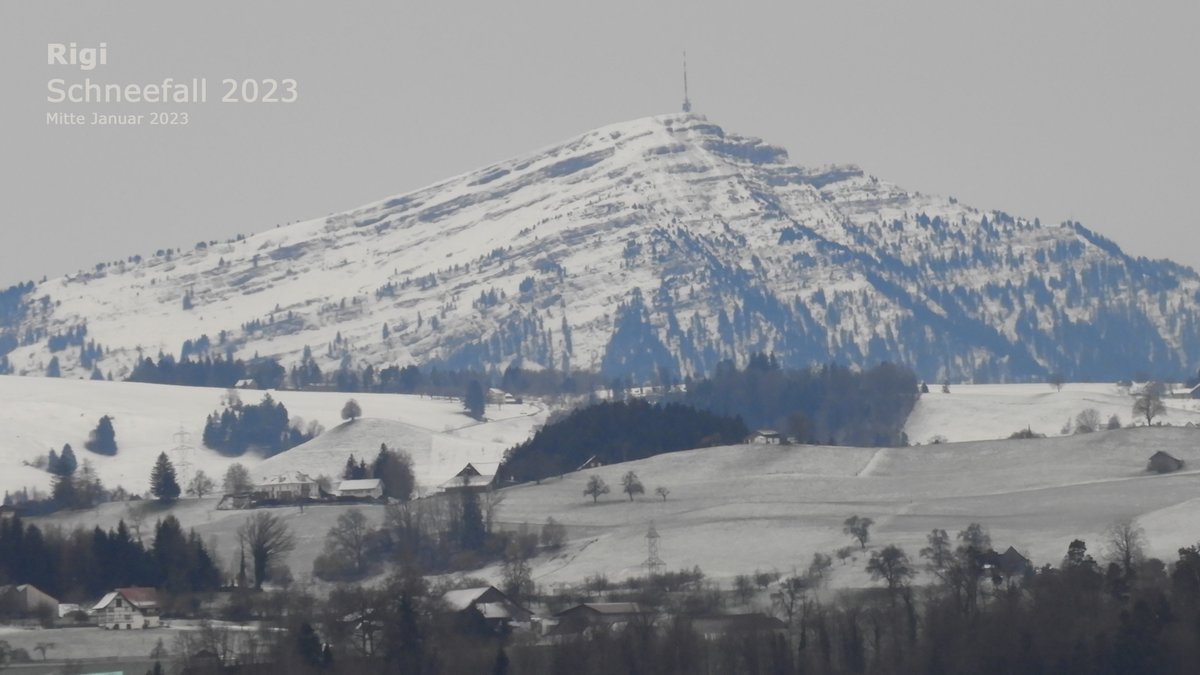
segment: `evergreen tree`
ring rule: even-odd
[[[50,361],[46,369],[46,377],[51,377],[56,378],[61,377],[61,372],[59,360],[57,356],[53,356]]]
[[[52,480],[52,500],[58,505],[63,508],[74,508],[78,502],[75,483],[71,475],[56,474]]]
[[[464,398],[464,407],[468,415],[473,418],[478,420],[482,420],[484,416],[486,401],[482,386],[478,380],[472,379],[468,384]]]
[[[77,459],[69,442],[63,446],[59,459],[58,469],[55,473],[62,475],[70,475],[74,474],[78,466]]]
[[[178,498],[181,492],[181,488],[177,481],[175,469],[164,451],[159,456],[152,470],[150,481],[152,494],[162,502],[172,502]]]
[[[461,498],[461,510],[459,526],[459,543],[464,550],[477,551],[481,549],[485,540],[486,531],[478,494],[465,486],[460,492]]]
[[[381,480],[384,497],[405,501],[411,498],[415,485],[415,480],[412,469],[412,460],[406,453],[389,450],[385,444],[381,444],[380,450],[372,466],[372,476]]]
[[[105,415],[100,418],[96,427],[90,434],[88,440],[85,444],[85,448],[95,453],[110,456],[117,454],[118,448],[115,438],[115,431],[112,423],[112,419],[109,415]]]

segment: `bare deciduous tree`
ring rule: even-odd
[[[894,603],[897,591],[901,589],[915,573],[908,560],[906,553],[900,548],[894,545],[888,545],[881,550],[872,554],[866,568],[874,580],[883,580],[887,584],[889,595]]]
[[[1077,416],[1075,422],[1075,433],[1079,434],[1086,433],[1090,433],[1101,429],[1101,419],[1099,411],[1093,408],[1089,408],[1080,412]]]
[[[643,485],[638,478],[635,472],[629,471],[622,477],[622,491],[629,496],[631,502],[636,494],[644,494],[645,490]]]
[[[259,511],[250,516],[238,531],[240,544],[250,553],[253,563],[255,588],[260,590],[268,574],[268,569],[271,562],[291,551],[295,548],[295,539],[289,528],[280,518],[266,511]]]
[[[206,495],[211,494],[215,488],[213,480],[207,476],[203,470],[199,470],[189,483],[187,490],[188,493],[202,499]]]
[[[602,495],[610,492],[610,488],[600,476],[596,475],[591,475],[589,479],[584,491],[584,496],[592,496],[594,504],[598,501],[598,497]]]
[[[224,476],[223,485],[224,492],[227,494],[241,494],[247,492],[251,489],[252,485],[248,469],[242,463],[234,463],[229,466]]]
[[[1135,400],[1132,413],[1136,417],[1144,417],[1149,427],[1155,417],[1166,414],[1166,407],[1162,400],[1164,388],[1160,382],[1149,382]]]
[[[874,523],[873,519],[861,517],[857,515],[853,515],[845,520],[843,524],[843,532],[858,541],[860,545],[860,549],[865,549],[865,545],[869,539],[869,529]]]
[[[1124,519],[1111,524],[1104,532],[1104,549],[1105,559],[1109,562],[1118,564],[1127,578],[1131,575],[1134,567],[1145,559],[1144,552],[1147,542],[1144,530],[1130,519]]]
[[[369,539],[373,532],[366,517],[361,510],[354,508],[338,516],[335,526],[328,531],[325,546],[325,555],[330,556],[339,567],[348,567],[349,576],[358,577],[367,571],[367,555]]]
[[[950,564],[953,558],[953,553],[950,546],[950,539],[945,529],[934,529],[927,536],[928,546],[920,550],[919,555],[928,560],[929,568],[935,572],[943,570]]]

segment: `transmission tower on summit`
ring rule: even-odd
[[[652,520],[645,536],[648,543],[648,559],[643,563],[647,570],[649,575],[653,575],[659,572],[665,567],[665,563],[660,559],[658,551],[658,541],[660,537]]]
[[[686,55],[686,51],[683,51],[683,75],[684,97],[682,108],[683,112],[688,113],[692,111],[692,105],[689,98],[688,93],[687,68]]]

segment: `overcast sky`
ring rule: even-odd
[[[5,236],[0,247],[0,285],[77,271],[103,261],[250,232],[350,208],[550,144],[600,125],[677,110],[681,101],[680,52],[686,47],[694,108],[725,128],[785,146],[796,164],[857,163],[869,173],[912,190],[955,196],[965,203],[1053,223],[1072,218],[1117,241],[1127,252],[1200,266],[1195,203],[1200,182],[1200,2],[1005,1],[936,0],[825,2],[579,0],[297,3],[293,2],[123,2],[6,0],[0,4],[0,179]],[[63,106],[46,103],[46,82],[55,77],[122,83],[208,77],[210,102],[204,105]],[[112,128],[47,126],[45,114],[54,110],[119,112],[188,111],[189,126]],[[300,97],[294,104],[218,104],[221,78],[296,78]],[[88,72],[46,64],[48,42],[108,43],[108,64]]]

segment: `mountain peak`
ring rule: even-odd
[[[906,363],[928,378],[1027,379],[1058,371],[1076,379],[1127,377],[1132,371],[1181,372],[1200,358],[1200,318],[1193,301],[1200,285],[1194,272],[1171,264],[1130,260],[1115,244],[1080,227],[1048,228],[999,212],[983,213],[948,199],[903,190],[848,165],[813,168],[792,165],[784,148],[725,130],[698,113],[669,113],[601,127],[568,140],[336,215],[269,230],[248,237],[96,266],[95,270],[7,292],[0,320],[0,369],[43,375],[55,363],[66,375],[128,374],[140,359],[164,354],[274,356],[290,367],[308,350],[324,372],[346,367],[424,364],[499,370],[516,361],[546,368],[587,368],[636,379],[708,373],[722,360],[744,361],[754,351],[774,352],[785,366],[830,362],[867,365],[883,360]]]

